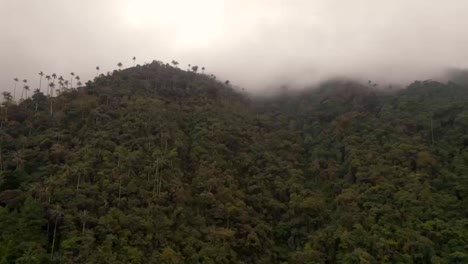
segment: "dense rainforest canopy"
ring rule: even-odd
[[[101,75],[81,88],[64,90],[57,97],[48,97],[39,92],[16,104],[8,93],[1,107],[0,153],[0,263],[341,263],[468,263],[468,88],[461,83],[415,82],[404,90],[386,91],[350,81],[329,81],[314,89],[264,98],[253,98],[205,74],[182,70],[159,62]]]

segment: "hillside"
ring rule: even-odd
[[[349,81],[330,81],[317,88],[266,99],[250,97],[206,75],[183,71],[165,64],[156,62],[98,77],[81,88],[64,91],[57,97],[49,98],[39,92],[18,104],[7,98],[1,108],[0,153],[0,263],[468,263],[468,88],[454,83],[415,82],[402,91],[386,92]]]

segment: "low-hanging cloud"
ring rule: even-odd
[[[342,1],[336,0],[194,0],[136,0],[132,1],[114,0],[0,0],[0,90],[11,90],[13,77],[27,78],[35,89],[39,71],[67,76],[72,70],[84,79],[93,79],[95,67],[99,65],[102,71],[112,71],[120,61],[130,68],[132,64],[131,58],[136,55],[138,63],[150,62],[154,59],[169,62],[174,59],[180,62],[183,69],[188,64],[205,66],[209,72],[251,90],[256,90],[288,84],[302,86],[337,76],[344,76],[384,83],[399,83],[404,84],[416,79],[427,79],[436,77],[447,68],[464,68],[468,66],[468,36],[465,32],[468,25],[468,0],[395,0],[391,1],[371,0]]]

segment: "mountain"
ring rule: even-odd
[[[62,91],[58,96],[50,98],[39,92],[17,104],[6,95],[1,108],[0,155],[0,263],[468,263],[468,87],[454,83],[415,82],[405,89],[396,91],[380,90],[353,81],[331,80],[315,88],[293,93],[283,92],[272,98],[252,97],[207,75],[184,71],[159,62],[102,75],[80,88]]]

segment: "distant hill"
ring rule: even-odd
[[[158,62],[101,75],[81,88],[62,90],[58,96],[50,98],[39,92],[17,104],[6,94],[0,110],[0,263],[468,263],[468,89],[463,82],[440,83],[431,81],[418,81],[399,91],[378,90],[370,85],[338,80],[327,82],[317,88],[293,93],[285,92],[269,99],[252,97],[208,75],[186,71]]]

